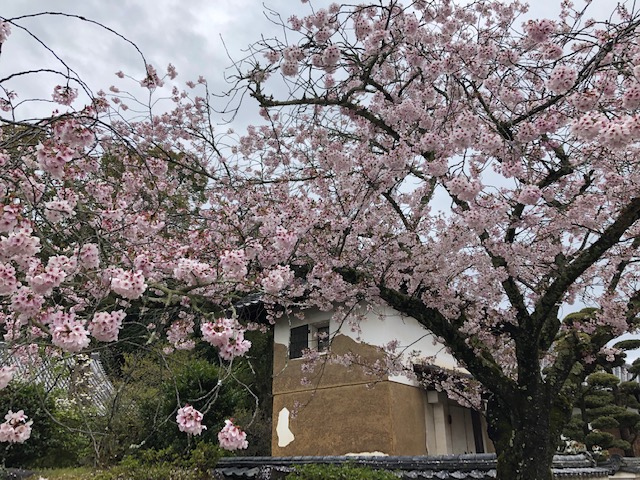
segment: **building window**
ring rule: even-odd
[[[309,327],[307,324],[302,326],[293,328],[290,331],[290,339],[289,356],[291,359],[300,358],[302,357],[304,350],[308,349],[309,347],[308,339],[309,335]]]
[[[289,359],[301,358],[306,350],[311,348],[321,352],[328,351],[330,343],[330,334],[328,321],[319,323],[291,328],[290,332]]]
[[[319,352],[328,351],[330,343],[329,328],[329,324],[316,327],[316,332],[315,333],[317,345],[317,349]]]

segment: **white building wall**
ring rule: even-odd
[[[399,342],[398,352],[410,353],[414,351],[420,352],[420,357],[428,357],[429,364],[448,369],[461,370],[452,356],[446,352],[444,346],[436,341],[434,336],[417,322],[414,318],[405,316],[388,306],[371,306],[368,310],[363,305],[362,310],[365,318],[355,327],[343,321],[333,312],[324,312],[316,310],[304,311],[304,318],[299,318],[294,316],[281,319],[276,323],[274,331],[274,342],[288,346],[290,337],[290,328],[294,328],[302,325],[329,322],[330,332],[331,337],[337,334],[345,335],[357,341],[380,347],[387,345],[390,341],[395,340]],[[403,375],[389,376],[390,381],[411,385],[416,383]]]

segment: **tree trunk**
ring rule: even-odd
[[[497,479],[502,480],[553,480],[551,466],[556,447],[555,435],[551,432],[558,430],[551,425],[553,415],[551,406],[541,398],[536,399],[522,395],[517,401],[508,404],[494,396],[489,402],[487,415],[489,426],[489,434],[497,451]]]

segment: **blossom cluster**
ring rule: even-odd
[[[201,324],[202,339],[216,347],[221,358],[225,360],[229,361],[238,356],[244,356],[251,346],[251,342],[243,337],[245,330],[236,320],[228,318],[219,318],[212,322],[205,322]]]
[[[524,25],[524,29],[527,34],[533,42],[540,43],[546,41],[549,37],[549,36],[555,32],[557,27],[555,22],[546,18],[541,20],[530,20]]]
[[[247,275],[247,260],[245,252],[242,250],[225,250],[220,257],[220,263],[225,279],[239,281]]]
[[[90,334],[97,340],[105,342],[112,342],[117,341],[122,324],[126,314],[122,309],[117,311],[110,312],[97,312],[93,317],[88,328]]]
[[[205,263],[194,260],[193,259],[181,258],[178,263],[173,272],[176,279],[184,281],[189,285],[199,285],[209,283],[215,279],[211,266]],[[230,267],[228,263],[232,263],[232,260],[229,259],[226,265],[228,269],[233,270],[234,266]],[[235,267],[238,270],[234,273],[242,274],[242,267]]]
[[[17,443],[23,443],[31,436],[31,426],[34,422],[31,420],[27,421],[27,417],[22,409],[16,412],[10,410],[5,416],[5,421],[0,426],[0,442]]]
[[[203,414],[197,410],[192,406],[188,404],[178,410],[176,420],[180,431],[193,435],[200,435],[207,427],[202,424]]]
[[[111,290],[125,298],[133,300],[139,298],[143,294],[147,287],[143,273],[140,271],[128,271],[118,268],[113,271],[113,275],[111,281]]]
[[[558,65],[551,73],[548,82],[548,86],[551,91],[557,94],[561,94],[566,92],[575,85],[578,77],[578,71],[571,67],[564,65]]]
[[[640,140],[640,115],[625,115],[612,119],[608,119],[602,114],[595,112],[587,112],[572,122],[571,127],[571,131],[577,138],[589,141],[596,140],[608,147],[616,149],[623,148],[631,144]]]
[[[246,439],[246,433],[236,426],[235,426],[231,420],[225,420],[225,425],[218,434],[219,443],[221,448],[232,451],[240,449],[245,449],[248,447],[248,443]]]
[[[179,315],[180,318],[172,323],[167,332],[167,339],[176,350],[190,350],[195,347],[195,343],[193,339],[188,337],[194,332],[194,321],[192,315],[188,315],[183,310]]]
[[[14,366],[8,366],[6,365],[0,368],[0,390],[5,389],[12,379],[16,369]]]
[[[276,295],[279,293],[292,282],[294,275],[289,266],[276,266],[276,268],[268,272],[265,278],[261,279],[261,286],[265,292],[272,295]]]
[[[87,347],[90,342],[89,333],[85,327],[84,321],[76,318],[75,313],[66,313],[58,311],[53,314],[50,318],[51,340],[53,344],[68,352],[79,352]]]
[[[10,34],[11,33],[11,29],[9,23],[7,22],[2,21],[1,23],[0,21],[0,44],[4,43]]]
[[[58,85],[54,89],[52,96],[53,101],[65,106],[71,105],[78,95],[78,90],[74,88],[68,86],[64,86]]]

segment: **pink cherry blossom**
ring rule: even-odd
[[[575,84],[579,73],[573,68],[561,64],[552,71],[548,81],[548,86],[551,91],[557,94],[565,93]]]
[[[371,26],[369,22],[361,15],[356,18],[355,22],[355,28],[356,38],[359,40],[365,40],[371,31]]]
[[[28,440],[31,434],[31,426],[34,422],[31,420],[27,421],[27,417],[22,409],[16,412],[10,410],[5,416],[5,422],[0,425],[0,442],[17,443],[23,443]]]
[[[219,348],[223,348],[228,342],[233,335],[235,324],[234,320],[225,318],[220,318],[212,322],[204,322],[201,326],[202,336],[205,341]]]
[[[631,133],[627,124],[616,120],[612,120],[605,123],[601,131],[600,139],[605,144],[614,148],[622,147],[628,144],[631,139]]]
[[[239,427],[235,426],[231,420],[225,420],[225,425],[218,434],[218,438],[220,447],[226,450],[233,451],[240,449],[245,449],[248,447],[248,443],[246,439],[246,433],[242,431]]]
[[[583,115],[572,123],[571,128],[573,133],[578,137],[587,140],[591,140],[598,136],[607,123],[606,118],[601,114],[593,112],[590,112]]]
[[[265,292],[272,295],[276,295],[287,286],[290,284],[294,277],[293,273],[288,266],[277,266],[275,269],[271,270],[261,282],[261,284]]]
[[[190,350],[194,348],[195,344],[194,340],[188,337],[194,332],[194,323],[193,318],[181,312],[181,318],[173,322],[167,332],[167,338],[174,348],[178,350]]]
[[[518,202],[522,203],[526,205],[535,205],[541,197],[541,193],[539,187],[531,185],[526,185],[521,191],[518,197]]]
[[[341,57],[341,53],[339,47],[335,45],[331,45],[325,49],[322,55],[322,59],[325,65],[330,67],[336,65],[339,61]]]
[[[6,365],[0,368],[0,390],[6,388],[13,378],[16,368],[15,366],[8,366]]]
[[[174,277],[185,282],[190,285],[196,285],[210,283],[215,277],[212,268],[207,264],[190,259],[182,258],[178,260],[178,264],[174,270]]]
[[[41,295],[36,293],[29,287],[24,286],[17,289],[13,294],[11,298],[11,307],[13,311],[19,314],[23,317],[31,317],[37,314],[41,309],[44,303],[44,297]]]
[[[59,312],[52,317],[51,326],[51,342],[62,349],[69,352],[78,352],[88,347],[90,342],[89,333],[85,327],[85,323],[81,320],[76,320],[74,312],[69,314]]]
[[[286,76],[294,76],[298,73],[299,69],[298,64],[296,61],[292,60],[285,60],[281,63],[280,67],[282,74]]]
[[[280,226],[276,228],[275,235],[273,239],[273,243],[276,248],[288,254],[295,245],[297,241],[298,237],[294,232],[290,231],[283,227]]]
[[[122,269],[116,269],[111,280],[111,289],[122,297],[134,300],[140,297],[147,288],[143,273],[140,271],[126,271]]]
[[[264,55],[271,64],[273,64],[279,61],[280,59],[280,54],[278,51],[274,50],[268,50]]]
[[[78,258],[80,263],[84,268],[89,269],[94,269],[98,268],[100,263],[100,259],[99,250],[97,245],[92,243],[85,243],[80,249],[78,254]]]
[[[67,276],[67,274],[64,270],[54,265],[50,264],[42,271],[36,271],[26,276],[27,281],[35,293],[45,296],[51,295],[53,289],[60,286]]]
[[[529,20],[524,26],[525,31],[529,36],[533,42],[538,43],[544,42],[553,33],[554,33],[557,27],[554,21],[547,19],[543,19],[541,20]]]
[[[74,214],[74,210],[73,209],[67,200],[51,200],[53,201],[46,202],[44,206],[45,207],[44,214],[48,221],[55,223],[59,222],[64,219]]]
[[[292,30],[298,31],[302,29],[303,24],[302,22],[297,16],[293,15],[294,16],[289,17],[288,21],[291,26]]]
[[[16,228],[18,224],[18,216],[21,210],[18,205],[5,205],[0,208],[0,232],[4,232],[6,233],[10,232]]]
[[[78,92],[76,88],[72,88],[68,86],[61,86],[59,85],[54,88],[54,91],[52,97],[54,101],[63,105],[71,105],[78,95]]]
[[[623,107],[630,109],[637,109],[640,105],[640,80],[629,81],[626,87],[622,97]]]
[[[204,322],[201,326],[202,336],[204,340],[218,348],[218,352],[221,358],[225,360],[230,361],[239,356],[244,356],[251,346],[251,342],[243,337],[245,329],[233,319],[225,318],[220,318],[212,322]]]
[[[147,64],[146,68],[147,74],[145,78],[140,83],[140,85],[150,90],[154,90],[158,87],[163,87],[164,83],[160,78],[155,68],[151,64]]]
[[[0,44],[4,43],[11,33],[10,23],[2,21],[1,23],[0,21]]]
[[[11,294],[18,288],[20,284],[16,278],[16,271],[14,267],[10,264],[6,263],[0,263],[0,295],[7,295]]]
[[[94,314],[93,318],[89,324],[88,329],[89,333],[97,340],[105,342],[110,342],[117,341],[120,329],[122,328],[122,324],[126,314],[122,309],[117,311],[107,312],[99,312]]]
[[[37,147],[37,159],[40,167],[46,172],[54,178],[61,179],[65,177],[65,166],[74,159],[74,151],[70,148],[66,146],[60,146],[42,145],[42,144]]]
[[[218,352],[221,358],[225,360],[230,361],[237,357],[244,356],[248,351],[252,345],[250,341],[244,338],[244,329],[236,328],[232,336],[228,339],[226,344],[219,348]]]
[[[188,404],[178,410],[176,420],[180,431],[193,435],[200,435],[207,427],[202,424],[203,414]]]
[[[452,194],[458,196],[461,200],[469,202],[473,200],[481,190],[481,186],[478,181],[470,181],[463,176],[457,176],[450,180],[447,185]]]
[[[14,351],[83,351],[99,341],[113,342],[128,322],[157,326],[145,332],[151,347],[169,352],[206,342],[218,349],[221,370],[231,380],[234,358],[248,354],[247,327],[233,316],[239,299],[260,294],[268,319],[320,310],[357,334],[389,305],[406,320],[413,315],[482,386],[486,398],[509,398],[499,412],[491,400],[485,406],[494,414],[522,418],[542,430],[536,439],[518,426],[498,446],[500,458],[511,459],[531,478],[549,478],[549,457],[533,441],[552,438],[548,413],[559,408],[552,393],[568,376],[567,366],[597,364],[614,357],[606,344],[634,327],[638,305],[640,181],[637,162],[640,145],[640,73],[636,26],[640,12],[620,7],[603,22],[589,20],[591,7],[562,2],[557,18],[529,20],[522,2],[421,1],[309,6],[308,13],[282,20],[283,38],[261,37],[238,66],[234,95],[257,102],[256,123],[241,134],[210,125],[216,94],[202,76],[181,86],[171,65],[160,71],[142,61],[136,74],[118,73],[112,88],[86,85],[62,65],[57,76],[28,81],[29,72],[7,72],[0,82],[0,109],[15,124],[2,129],[0,146],[0,328]],[[436,382],[452,398],[478,407],[482,399],[479,387],[447,377]],[[221,445],[244,449],[246,438],[230,421],[221,432]],[[411,367],[398,358],[366,366],[381,375]],[[583,304],[601,312],[579,320],[561,321],[561,314]],[[31,120],[32,88],[55,109]],[[187,420],[188,408],[177,422],[196,435],[202,420]],[[0,24],[0,43],[7,40],[9,23]],[[16,429],[4,422],[5,441]],[[335,360],[351,366],[355,357]],[[6,43],[20,56],[21,45]],[[11,417],[18,428],[29,422]],[[134,98],[141,85],[145,98]]]
[[[10,233],[8,236],[0,238],[0,258],[9,259],[15,259],[21,257],[32,257],[40,251],[40,239],[36,236],[31,234],[34,232],[29,228],[24,227]]]
[[[246,256],[243,250],[226,250],[220,257],[220,264],[225,278],[229,280],[234,280],[238,281],[243,279],[247,273]]]

